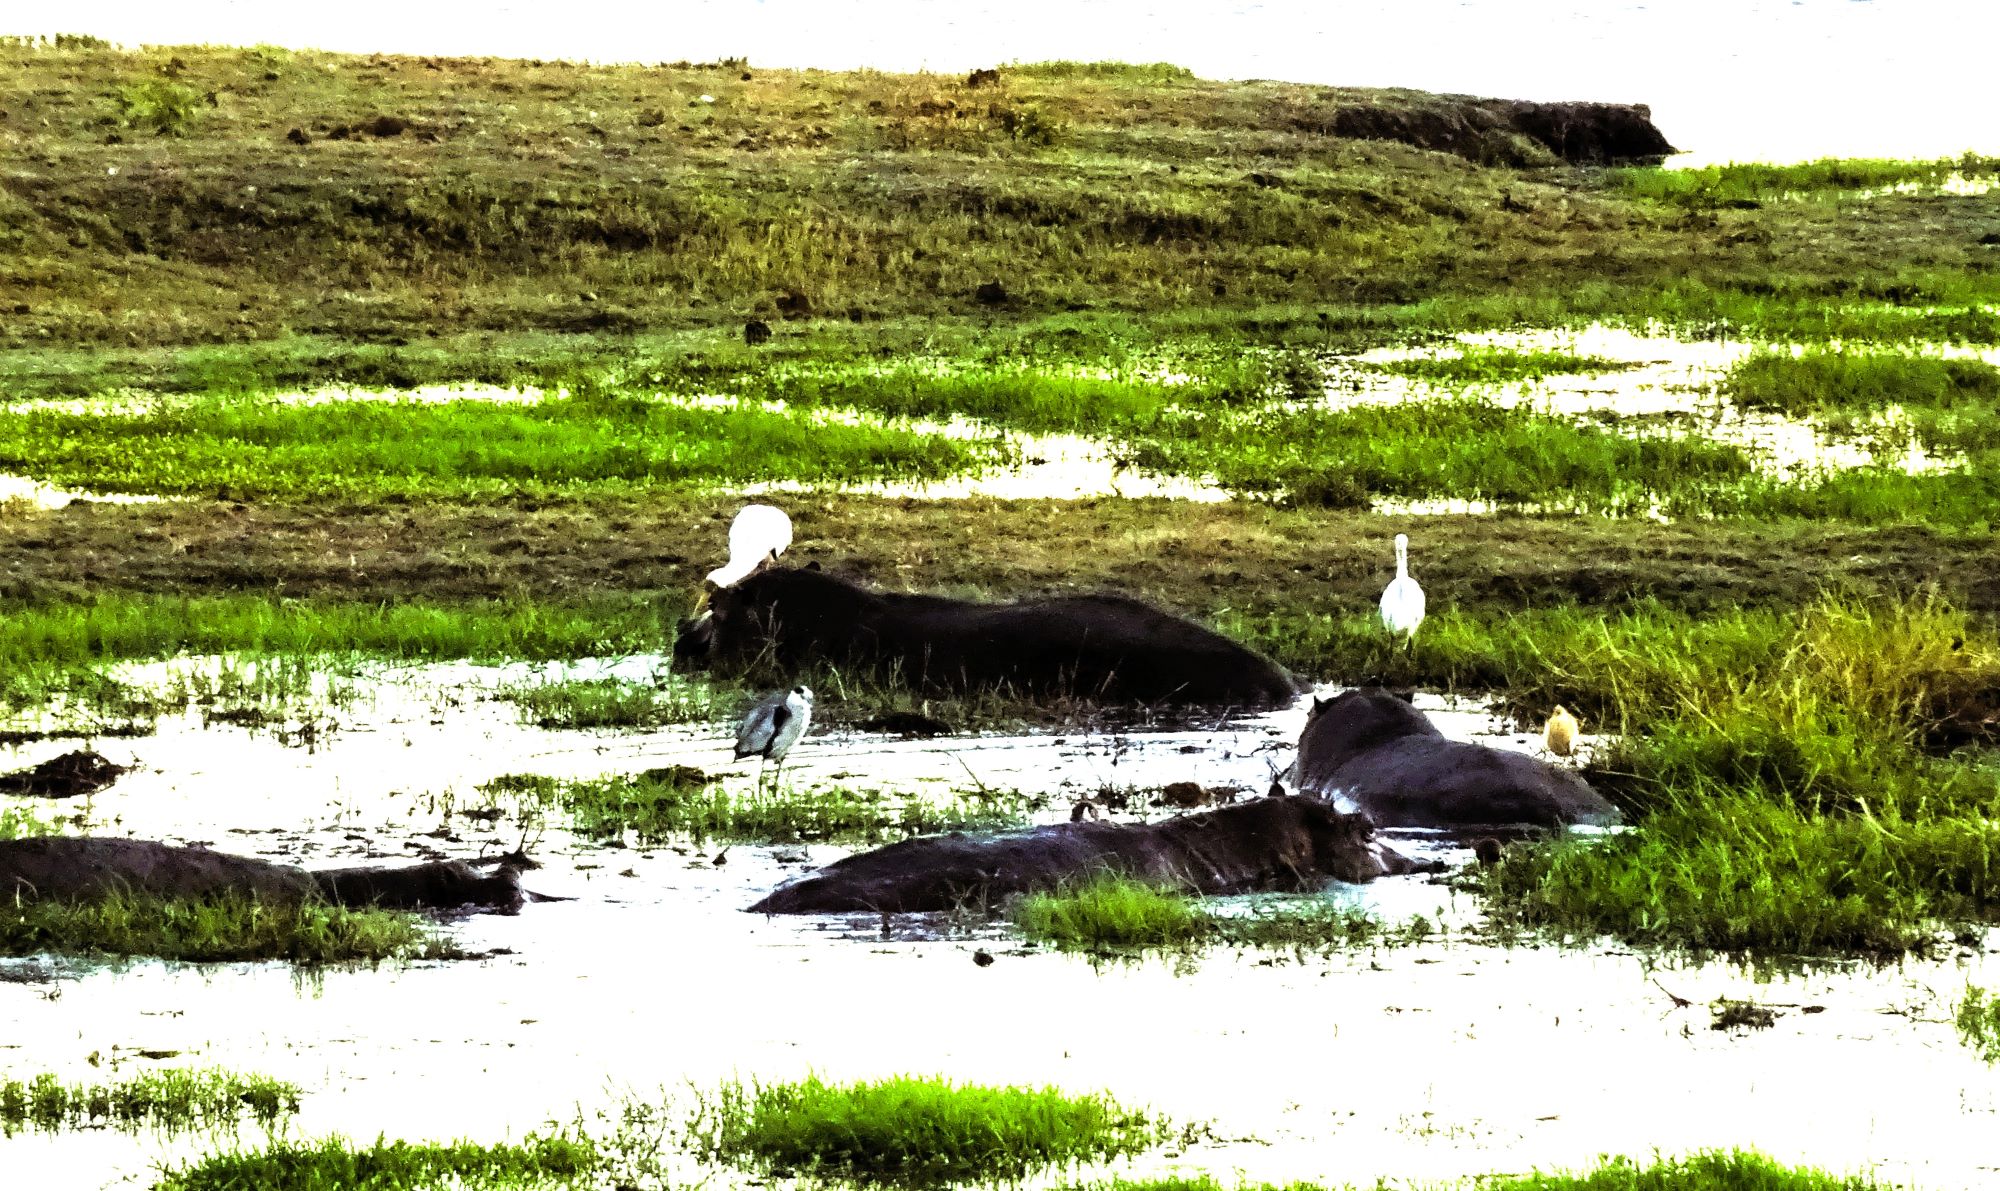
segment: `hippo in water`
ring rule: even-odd
[[[1109,872],[1202,894],[1315,890],[1334,879],[1361,883],[1383,875],[1436,870],[1440,865],[1409,859],[1378,841],[1365,817],[1341,813],[1318,799],[1282,795],[1143,825],[1085,819],[990,836],[957,833],[912,839],[848,857],[776,890],[748,910],[770,914],[855,911],[906,912],[949,910],[969,901],[994,902],[1011,895],[1051,890]]]
[[[1354,690],[1327,700],[1316,699],[1302,734],[1294,774],[1298,789],[1360,812],[1379,826],[1459,827],[1513,825],[1607,824],[1617,822],[1617,811],[1576,774],[1526,755],[1478,744],[1448,740],[1424,714],[1401,697],[1378,690]]]
[[[1032,695],[1075,695],[1105,702],[1261,706],[1288,703],[1301,688],[1294,678],[1271,661],[1212,631],[1129,598],[1106,595],[1052,597],[1005,604],[986,604],[934,596],[877,592],[815,569],[771,567],[713,593],[707,613],[684,625],[674,650],[677,662],[732,670],[768,660],[790,674],[815,661],[857,666],[928,689],[947,692],[1000,687]]]

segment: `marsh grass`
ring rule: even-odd
[[[604,728],[643,729],[715,719],[723,706],[719,695],[705,683],[669,678],[658,684],[615,678],[550,681],[509,686],[497,690],[496,696],[519,706],[523,721],[545,729],[587,729]]]
[[[572,397],[525,406],[468,400],[423,405],[390,401],[342,401],[312,405],[220,398],[138,412],[82,413],[46,409],[0,417],[0,468],[90,490],[245,499],[465,498],[537,494],[626,493],[685,484],[774,479],[827,481],[939,478],[967,470],[992,457],[993,445],[876,425],[849,425],[751,408],[701,409],[628,398]]]
[[[1454,354],[1416,357],[1409,359],[1368,363],[1362,366],[1370,371],[1402,376],[1441,385],[1500,384],[1537,381],[1555,375],[1616,372],[1641,366],[1637,363],[1575,354],[1557,350],[1520,351],[1469,344]]]
[[[1494,1174],[1467,1181],[1419,1185],[1429,1191],[1617,1191],[1889,1191],[1894,1186],[1866,1176],[1840,1176],[1809,1168],[1784,1166],[1760,1154],[1746,1151],[1712,1151],[1680,1157],[1658,1157],[1643,1163],[1624,1157],[1608,1157],[1590,1170],[1573,1173]],[[1094,1185],[1089,1191],[1324,1191],[1317,1184],[1295,1183],[1285,1187],[1224,1184],[1210,1175],[1146,1180],[1116,1180]]]
[[[1989,1064],[2000,1064],[2000,996],[1969,984],[1955,1012],[1954,1023],[1961,1041]]]
[[[217,962],[280,959],[299,964],[443,958],[455,950],[415,915],[376,909],[352,909],[315,902],[269,903],[247,896],[227,895],[201,899],[164,899],[139,895],[120,895],[81,905],[36,901],[0,907],[0,954],[23,955],[44,952],[93,955],[140,956],[191,962]]]
[[[1870,419],[1896,406],[1913,436],[1928,449],[1968,451],[2000,448],[2000,421],[1993,412],[2000,397],[2000,369],[1978,360],[1843,349],[1813,349],[1794,354],[1782,351],[1753,355],[1735,366],[1723,383],[1723,393],[1744,408],[1775,411],[1793,417],[1818,416],[1832,431],[1854,433],[1870,428]]]
[[[44,817],[38,808],[31,806],[5,805],[0,807],[0,840],[8,840],[41,837],[60,833],[61,825],[58,821]]]
[[[814,1077],[790,1084],[727,1084],[700,1099],[688,1125],[688,1138],[703,1155],[772,1174],[923,1186],[972,1181],[1017,1180],[1043,1169],[1136,1154],[1166,1139],[1167,1123],[1125,1108],[1103,1095],[1069,1095],[1055,1088],[992,1087],[956,1084],[939,1077],[901,1076],[837,1087]]]
[[[963,799],[940,803],[917,797],[894,799],[881,793],[831,786],[802,789],[791,785],[747,796],[730,794],[717,779],[700,771],[676,766],[637,774],[569,781],[538,775],[503,775],[479,788],[494,803],[506,799],[567,811],[577,833],[594,838],[611,838],[630,830],[642,841],[688,840],[757,843],[810,842],[866,843],[945,831],[997,829],[1017,824],[1018,816],[988,802]]]
[[[1843,197],[1862,190],[1875,190],[1909,184],[1941,186],[1956,176],[1973,177],[2000,174],[2000,159],[1968,153],[1960,157],[1923,161],[1892,159],[1825,159],[1786,165],[1739,163],[1690,169],[1624,168],[1605,171],[1604,178],[1612,189],[1644,199],[1690,207],[1742,206],[1793,199]]]
[[[1137,467],[1174,475],[1212,476],[1217,483],[1244,494],[1340,507],[1365,507],[1374,498],[1475,500],[1515,506],[1553,506],[1614,514],[1647,509],[1658,496],[1743,479],[1752,473],[1750,461],[1734,447],[1685,436],[1634,436],[1469,397],[1330,410],[1273,408],[1245,414],[1169,411],[1131,434],[1128,449]]]
[[[345,1191],[356,1187],[375,1191],[412,1191],[447,1186],[474,1191],[529,1191],[540,1188],[581,1188],[597,1185],[593,1178],[603,1161],[596,1147],[586,1138],[530,1135],[518,1144],[376,1142],[364,1148],[334,1137],[317,1143],[280,1143],[258,1151],[219,1152],[168,1171],[154,1191],[226,1191],[253,1187],[263,1191]]]
[[[130,1130],[152,1128],[172,1132],[233,1126],[244,1113],[267,1131],[298,1111],[302,1089],[293,1084],[261,1075],[241,1075],[216,1069],[171,1068],[146,1072],[134,1078],[113,1084],[66,1084],[48,1072],[27,1080],[15,1078],[0,1079],[0,1127],[10,1134],[29,1127],[47,1132],[107,1126]]]
[[[1290,900],[1240,913],[1220,914],[1184,893],[1108,873],[1069,888],[1024,896],[1012,909],[1012,922],[1024,936],[1068,950],[1099,951],[1199,948],[1210,945],[1302,950],[1325,950],[1380,942],[1392,936],[1380,922],[1364,911],[1314,899]],[[1428,924],[1412,923],[1396,936],[1410,942],[1429,934]]]

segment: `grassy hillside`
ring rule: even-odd
[[[1723,188],[1658,187],[1572,166],[1516,136],[1462,133],[1469,100],[1268,82],[1214,83],[1169,66],[1048,65],[1002,68],[995,79],[758,69],[741,63],[614,66],[183,47],[120,51],[84,43],[0,46],[0,313],[0,348],[198,344],[304,335],[380,343],[468,332],[672,330],[808,315],[858,321],[962,315],[1014,319],[1083,308],[1141,313],[1291,304],[1305,321],[1330,309],[1495,295],[1697,315],[1731,299],[1971,303],[1993,296],[1990,206],[1914,196],[1858,204],[1740,200]]]

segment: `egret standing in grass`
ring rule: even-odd
[[[752,504],[741,509],[732,522],[728,533],[729,559],[726,564],[709,572],[694,613],[701,616],[713,590],[731,586],[745,578],[767,561],[774,562],[791,544],[793,533],[792,521],[782,510],[770,505]]]
[[[1407,645],[1413,641],[1414,634],[1425,617],[1425,598],[1422,588],[1408,573],[1408,535],[1399,533],[1395,539],[1397,575],[1384,590],[1380,603],[1381,618],[1386,628],[1393,634],[1401,635]]]
[[[806,686],[800,685],[786,691],[774,692],[758,701],[747,714],[739,731],[735,747],[735,758],[740,760],[753,755],[761,757],[757,787],[761,793],[766,765],[773,766],[774,789],[785,757],[792,746],[806,731],[811,715],[814,696]]]

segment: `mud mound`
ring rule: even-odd
[[[1653,124],[1646,105],[1579,102],[1542,103],[1449,96],[1413,96],[1401,104],[1365,99],[1343,102],[1327,117],[1309,117],[1298,122],[1306,130],[1349,139],[1388,140],[1452,154],[1483,164],[1518,166],[1546,165],[1558,160],[1575,164],[1654,163],[1677,151]]]
[[[0,775],[0,793],[35,797],[66,798],[92,794],[108,786],[129,769],[111,762],[93,751],[77,750],[52,758],[30,768]]]

